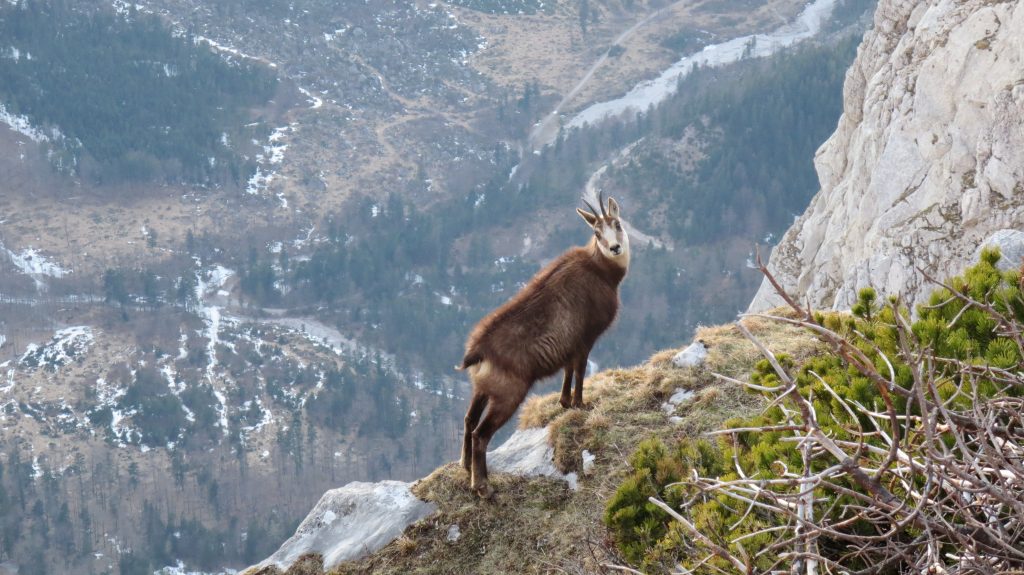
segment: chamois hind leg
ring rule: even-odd
[[[589,354],[588,352],[577,358],[576,357],[574,368],[576,382],[570,407],[582,409],[584,407],[583,396],[583,388]]]
[[[574,364],[572,361],[564,367],[564,377],[561,392],[560,403],[562,407],[568,409],[571,405],[571,391],[574,369]]]
[[[472,459],[472,432],[477,426],[480,420],[482,414],[488,402],[488,397],[484,394],[474,392],[469,407],[465,416],[464,441],[461,456],[461,465],[467,471],[471,471]]]
[[[471,489],[483,499],[490,499],[495,491],[489,486],[486,459],[486,453],[488,445],[495,432],[503,426],[512,416],[525,395],[519,395],[510,388],[504,397],[491,397],[486,414],[472,433],[472,466]]]

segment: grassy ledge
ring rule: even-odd
[[[764,400],[734,384],[722,383],[712,373],[744,379],[761,356],[733,324],[699,329],[697,336],[710,347],[706,364],[695,368],[678,368],[670,361],[679,349],[663,350],[638,367],[602,371],[586,381],[586,410],[562,410],[556,393],[534,397],[525,404],[518,423],[520,428],[549,426],[557,466],[564,472],[576,471],[580,474],[579,491],[571,491],[563,481],[492,473],[492,482],[498,493],[492,502],[481,502],[469,491],[468,476],[456,462],[441,467],[413,487],[415,494],[438,505],[438,513],[409,527],[400,538],[370,556],[337,566],[330,575],[377,574],[471,573],[476,574],[622,572],[609,566],[624,565],[601,519],[608,501],[631,470],[628,459],[641,441],[656,436],[667,443],[718,428],[727,418],[754,415],[762,409]],[[798,362],[821,350],[821,344],[804,330],[750,317],[743,324],[776,353],[787,353]],[[323,574],[321,558],[309,555],[285,571],[289,575]],[[680,388],[694,392],[693,398],[677,407],[675,414],[667,414],[662,405]],[[594,465],[584,475],[581,454],[584,449],[595,455]],[[280,573],[273,568],[260,571],[259,575]],[[680,417],[673,423],[669,415]]]

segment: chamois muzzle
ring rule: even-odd
[[[612,254],[617,256],[621,254],[622,250],[622,248],[620,244],[616,244],[614,245],[609,247],[609,249],[612,253]]]

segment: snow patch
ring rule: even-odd
[[[325,569],[329,570],[343,561],[354,559],[376,551],[400,536],[407,526],[436,512],[436,505],[418,499],[410,490],[411,484],[397,481],[382,481],[377,483],[353,482],[340,488],[327,491],[291,537],[270,557],[256,567],[274,566],[286,571],[299,557],[309,553],[317,553],[323,557]]]
[[[45,134],[42,130],[32,125],[28,118],[24,116],[17,116],[7,111],[4,105],[0,103],[0,122],[9,126],[12,130],[25,136],[34,142],[39,143],[50,141],[50,137]]]
[[[44,345],[30,344],[19,360],[19,364],[31,368],[42,367],[52,369],[57,369],[71,362],[77,357],[83,356],[94,341],[94,336],[91,326],[74,326],[57,331],[50,341]]]
[[[582,462],[582,471],[584,475],[589,475],[595,466],[595,462],[596,456],[588,450],[584,450],[581,452]]]
[[[260,62],[272,68],[278,68],[277,64],[262,57],[246,54],[235,48],[218,42],[203,36],[196,36],[194,40],[196,45],[205,44],[210,47],[213,51],[228,55]]]
[[[24,274],[30,276],[35,282],[37,291],[46,291],[46,284],[43,278],[49,277],[60,278],[71,272],[51,261],[37,250],[31,247],[26,248],[16,253],[0,244],[0,251],[6,254],[13,265]]]
[[[759,58],[768,56],[818,34],[833,12],[837,0],[815,0],[807,5],[794,21],[768,34],[758,34],[739,37],[722,43],[706,46],[702,51],[683,58],[671,66],[655,79],[640,83],[625,95],[617,99],[594,104],[583,110],[565,125],[566,129],[578,128],[588,124],[592,125],[611,117],[618,116],[628,112],[634,114],[645,112],[648,108],[661,102],[676,92],[678,81],[689,74],[696,67],[713,68],[733,63],[745,58]]]
[[[210,279],[207,285],[207,289],[212,290],[218,290],[222,289],[228,280],[235,275],[235,271],[220,265],[216,265],[209,271]]]
[[[205,281],[202,273],[197,273],[196,297],[201,303],[197,311],[206,324],[205,335],[208,339],[207,348],[208,363],[205,370],[206,378],[213,389],[213,393],[219,404],[216,408],[219,416],[219,423],[225,435],[229,434],[227,412],[227,403],[224,394],[218,389],[216,371],[216,367],[218,363],[216,349],[219,342],[219,334],[222,321],[220,308],[216,306],[205,303],[204,296],[211,291],[217,291],[235,273],[231,270],[217,265],[210,273],[210,282]],[[225,323],[231,323],[226,318]]]
[[[300,92],[309,99],[310,105],[310,109],[317,109],[321,108],[323,104],[323,100],[312,93],[308,90],[304,88],[299,88]]]
[[[257,164],[256,172],[251,176],[247,183],[246,192],[252,195],[257,195],[267,188],[276,176],[278,172],[271,166],[279,166],[283,161],[288,145],[284,142],[286,134],[293,132],[297,124],[293,123],[286,126],[277,128],[273,131],[268,139],[268,144],[263,146],[263,152],[257,155],[255,160]],[[283,201],[284,207],[287,207],[287,202]]]

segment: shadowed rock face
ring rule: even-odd
[[[1024,67],[1024,7],[1019,2],[976,0],[880,0],[872,30],[866,34],[844,86],[844,112],[834,135],[819,149],[815,162],[822,188],[804,214],[788,230],[773,253],[768,267],[790,293],[818,307],[844,309],[851,307],[859,288],[871,284],[883,294],[900,294],[911,304],[930,291],[916,266],[940,277],[959,272],[973,259],[978,247],[998,230],[1024,228]],[[765,282],[749,307],[757,312],[782,303]]]

